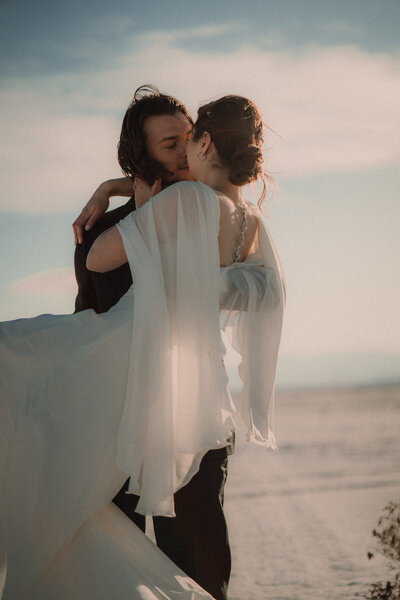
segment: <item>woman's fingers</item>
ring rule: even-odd
[[[82,243],[83,239],[83,230],[87,231],[91,229],[98,219],[103,213],[103,211],[96,207],[87,205],[82,211],[79,216],[72,225],[74,233],[75,239],[75,243]]]
[[[136,176],[134,179],[135,201],[136,207],[139,208],[149,200],[155,195],[161,191],[161,178],[157,178],[151,187],[146,181]]]
[[[104,211],[100,210],[97,206],[94,210],[90,217],[88,219],[84,227],[86,231],[90,230],[97,221],[99,217],[103,214]]]
[[[143,180],[136,176],[134,179],[135,201],[136,207],[139,208],[145,204],[149,200],[151,196],[151,188],[147,182]]]
[[[75,239],[75,244],[83,242],[83,230],[90,230],[99,218],[107,209],[109,205],[109,196],[103,189],[101,185],[92,196],[72,225]]]
[[[83,239],[83,228],[85,225],[87,221],[87,217],[85,215],[86,209],[83,209],[79,216],[74,222],[72,226],[73,228],[74,235],[75,241],[75,245],[80,244],[82,243]]]
[[[152,197],[158,193],[161,192],[162,189],[161,184],[161,177],[157,178],[151,188],[151,197]]]

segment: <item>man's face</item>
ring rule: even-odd
[[[148,117],[145,121],[143,126],[146,139],[146,147],[150,156],[164,165],[173,174],[165,183],[169,184],[178,181],[191,179],[186,157],[186,144],[191,135],[192,125],[179,110],[173,115],[156,115]]]

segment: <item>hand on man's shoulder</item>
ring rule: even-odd
[[[128,202],[121,206],[104,213],[88,231],[84,231],[83,236],[83,245],[88,251],[91,246],[99,235],[117,223],[124,218],[135,209],[134,197],[131,197]]]

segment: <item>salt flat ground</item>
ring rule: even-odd
[[[246,443],[240,435],[234,456],[230,457],[228,482],[226,486],[225,506],[231,542],[233,564],[229,600],[335,600],[363,598],[372,582],[387,577],[386,560],[378,558],[368,561],[367,552],[373,542],[372,531],[385,505],[391,500],[400,499],[400,386],[350,390],[289,392],[277,394],[276,427],[279,449],[277,453]]]

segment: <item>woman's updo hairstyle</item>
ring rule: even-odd
[[[262,149],[263,139],[263,125],[262,118],[256,106],[249,100],[240,96],[228,95],[207,104],[199,108],[197,119],[194,125],[192,141],[198,141],[205,131],[209,133],[223,165],[229,167],[229,180],[233,185],[242,186],[256,180],[260,177],[263,181],[264,187],[259,203],[264,199],[266,191],[265,181],[266,177],[262,169],[263,161]]]

